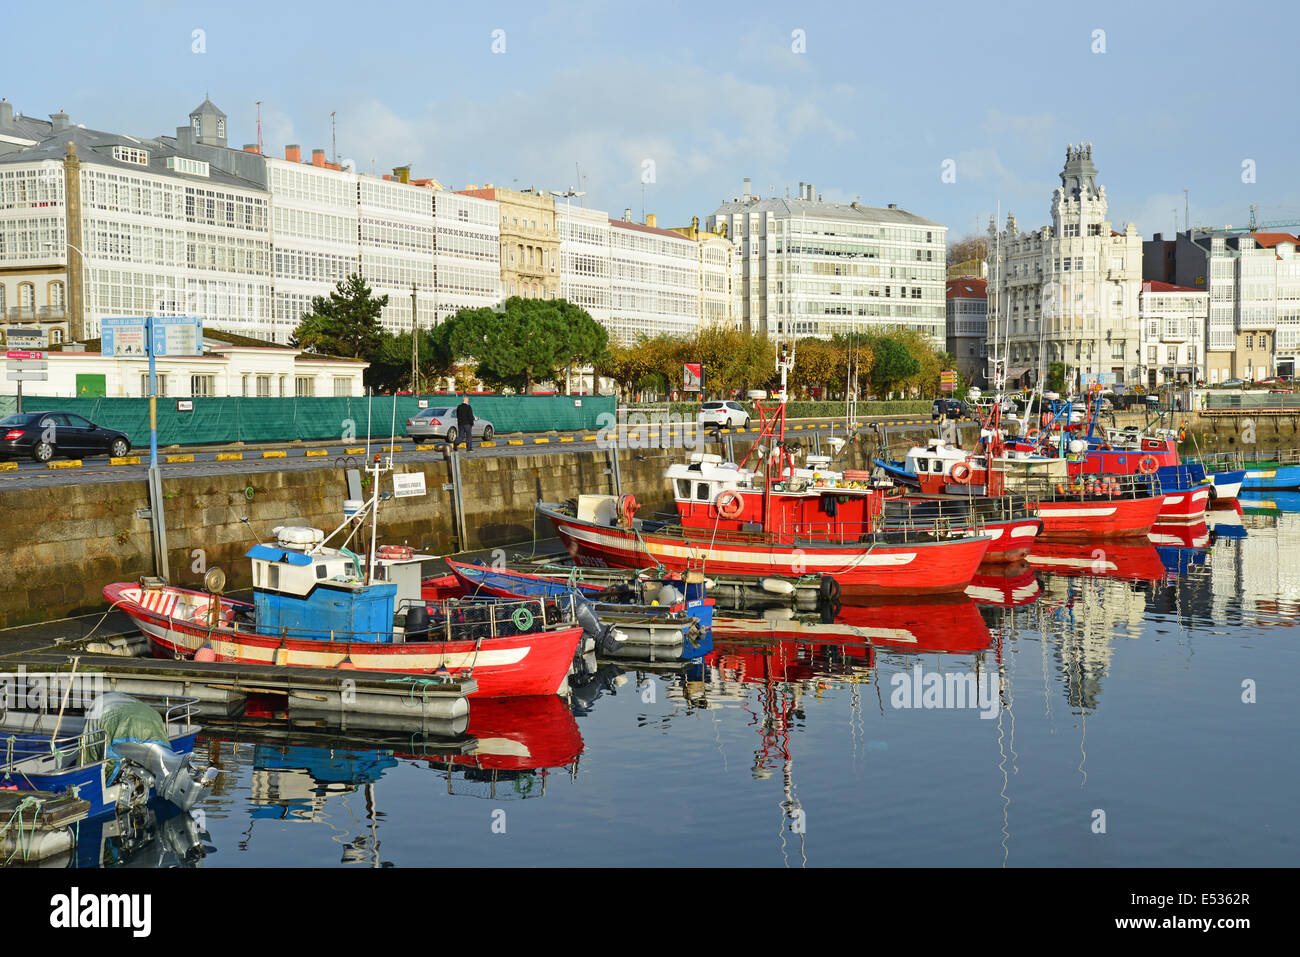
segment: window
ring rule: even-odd
[[[333,380],[333,392],[336,397],[346,397],[352,395],[352,382],[351,378],[345,377],[335,377]]]
[[[268,375],[258,375],[256,382],[256,397],[271,397],[271,389],[272,377]]]
[[[50,344],[61,344],[64,340],[64,329],[57,327],[50,329]]]
[[[157,389],[156,395],[160,397],[164,397],[168,394],[167,387],[167,376],[159,373],[156,377]],[[146,397],[150,395],[150,380],[149,373],[145,372],[141,374],[141,395]]]
[[[191,396],[200,397],[215,395],[216,388],[215,383],[216,379],[215,375],[207,375],[197,374],[191,376]]]
[[[50,305],[56,309],[61,311],[64,307],[65,303],[65,294],[64,283],[56,281],[49,284],[49,293]]]
[[[1167,352],[1167,361],[1172,364],[1176,364],[1178,360],[1178,346],[1169,346]]]
[[[698,482],[696,486],[696,496],[697,500],[705,502],[709,501],[710,494],[709,484],[705,482]]]
[[[314,387],[315,381],[314,377],[308,376],[297,376],[295,379],[295,395],[298,397],[310,397],[315,395]]]

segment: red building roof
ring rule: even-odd
[[[1188,287],[1184,287],[1168,283],[1153,280],[1143,281],[1142,288],[1143,292],[1181,292],[1200,293],[1204,294],[1205,290]]]
[[[963,277],[946,280],[946,298],[987,299],[987,281],[983,279]]]
[[[1281,232],[1257,232],[1251,234],[1258,246],[1265,248],[1270,248],[1278,244],[1283,242],[1300,245],[1300,241],[1297,237],[1287,233]]]

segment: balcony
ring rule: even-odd
[[[35,307],[15,306],[7,309],[0,317],[12,321],[65,320],[67,316],[65,306],[49,306]]]

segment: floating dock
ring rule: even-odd
[[[0,790],[0,866],[34,864],[69,852],[76,847],[77,837],[74,826],[88,817],[90,803],[67,794],[56,794],[42,791]]]

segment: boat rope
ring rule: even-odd
[[[104,622],[116,607],[126,601],[124,597],[116,600],[110,605],[104,614],[100,619],[91,629],[87,634],[75,639],[59,639],[54,643],[59,644],[65,641],[70,644],[87,642]]]
[[[23,798],[5,823],[0,826],[0,838],[4,837],[12,827],[16,829],[14,848],[4,863],[8,865],[22,850],[22,858],[25,862],[30,859],[32,844],[35,838],[36,820],[44,803],[43,799],[30,795]],[[28,826],[24,828],[23,815],[29,807],[32,811],[32,819]],[[26,833],[26,847],[22,841]]]
[[[427,703],[427,693],[430,686],[441,686],[447,683],[448,679],[441,677],[421,678],[423,677],[411,677],[393,678],[385,679],[385,683],[406,683],[410,684],[409,697],[412,704],[416,703],[415,694],[418,686],[421,693],[420,703]]]

